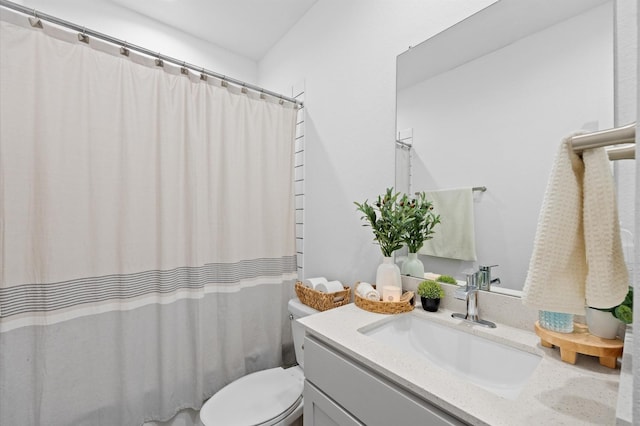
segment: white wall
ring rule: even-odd
[[[400,1],[382,0],[320,0],[297,24],[259,63],[259,85],[284,93],[294,82],[305,81],[306,132],[305,137],[305,276],[324,276],[351,284],[359,280],[373,281],[381,256],[379,248],[372,243],[372,234],[369,228],[363,228],[353,202],[372,199],[394,184],[395,114],[395,61],[397,55],[494,1],[465,0],[453,2],[431,0]]]
[[[41,12],[108,35],[168,56],[250,83],[257,82],[257,65],[255,61],[234,53],[151,19],[106,0],[13,0],[14,2]]]
[[[455,261],[428,256],[424,257],[425,269],[463,279],[465,269],[477,270],[478,264],[497,264],[493,275],[501,278],[502,287],[521,290],[526,277],[539,215],[553,161],[562,138],[588,124],[598,125],[590,130],[613,128],[613,9],[611,4],[605,4],[541,31],[456,68],[399,91],[397,101],[398,129],[413,128],[412,192],[486,185],[488,191],[474,194],[475,231],[478,262]]]

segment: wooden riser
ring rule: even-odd
[[[550,348],[555,346],[560,348],[561,360],[572,364],[576,363],[577,354],[582,354],[599,357],[599,361],[601,365],[611,368],[616,368],[616,361],[618,357],[622,355],[623,347],[623,342],[619,339],[606,339],[595,336],[589,333],[586,325],[577,323],[574,323],[574,333],[562,333],[549,330],[542,328],[537,321],[535,324],[535,332],[540,337],[542,346]]]

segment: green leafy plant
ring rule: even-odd
[[[375,203],[371,206],[366,199],[363,203],[353,202],[357,206],[357,210],[363,213],[361,219],[368,222],[362,226],[370,226],[374,234],[374,239],[380,247],[382,252],[385,257],[390,257],[392,253],[402,247],[404,233],[409,220],[404,213],[404,209],[400,208],[397,202],[401,194],[393,192],[393,188],[388,188],[384,195],[378,197]]]
[[[626,324],[632,323],[633,319],[633,287],[629,286],[628,292],[625,298],[622,303],[616,306],[609,308],[605,309],[597,308],[593,308],[605,312],[610,312],[616,318]]]
[[[456,284],[457,286],[457,280],[451,276],[447,275],[440,275],[442,276],[438,277],[436,281],[443,283]]]
[[[444,291],[440,285],[436,281],[430,280],[425,280],[418,285],[417,292],[419,296],[430,299],[440,299],[444,297]]]
[[[425,241],[431,239],[434,232],[434,226],[441,222],[439,215],[434,214],[432,202],[426,200],[426,195],[423,191],[422,193],[417,193],[414,199],[405,194],[398,200],[398,208],[406,218],[405,222],[406,226],[402,238],[403,242],[406,244],[410,253],[417,253],[424,244]]]

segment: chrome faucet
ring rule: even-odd
[[[498,266],[499,265],[491,265],[489,266],[480,266],[478,274],[479,274],[477,279],[479,291],[480,290],[490,291],[492,284],[500,284],[500,278],[491,279],[491,268]]]
[[[478,301],[478,280],[482,275],[482,270],[468,275],[467,276],[467,282],[464,293],[456,290],[455,297],[462,300],[466,300],[466,304],[467,314],[453,313],[451,317],[462,319],[469,322],[487,327],[494,328],[496,327],[495,323],[489,321],[483,320],[479,318]]]

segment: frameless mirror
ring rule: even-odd
[[[396,180],[412,192],[471,187],[486,187],[486,192],[474,191],[473,205],[477,262],[422,256],[426,271],[449,274],[461,279],[466,271],[484,265],[500,265],[492,271],[507,289],[521,290],[525,280],[534,239],[538,217],[551,167],[562,138],[582,129],[590,131],[613,127],[613,1],[593,0],[539,0],[501,0],[397,57],[397,139]]]

